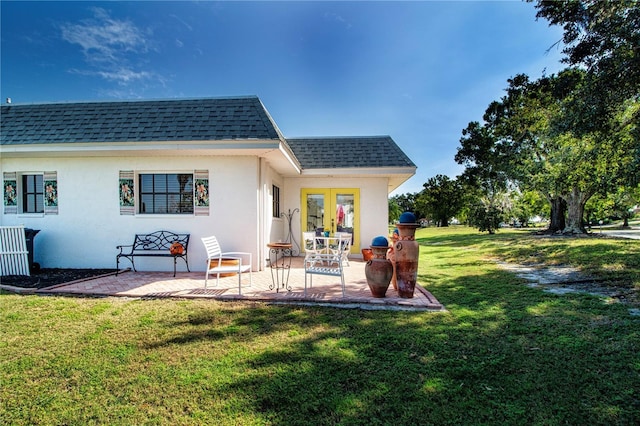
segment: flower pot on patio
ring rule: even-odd
[[[364,248],[360,250],[362,251],[363,261],[367,262],[373,258],[373,251],[369,248]]]
[[[388,249],[388,242],[385,237],[375,237],[371,249],[374,256],[365,264],[365,274],[370,290],[374,298],[382,298],[386,296],[386,292],[390,284],[391,279],[393,275],[393,266],[390,261],[385,257]]]
[[[420,225],[415,220],[415,216],[410,213],[403,213],[397,226],[399,233],[399,241],[395,242],[394,249],[396,268],[396,274],[398,291],[400,298],[413,298],[417,280],[417,276],[419,252],[419,246],[417,241],[415,241],[415,231]]]

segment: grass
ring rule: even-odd
[[[465,228],[419,230],[417,237],[421,245],[420,280],[449,310],[443,313],[369,311],[204,301],[101,299],[0,295],[0,425],[79,424],[357,425],[474,424],[517,425],[595,424],[634,425],[640,416],[640,318],[629,315],[628,306],[581,294],[557,296],[527,287],[511,274],[496,267],[493,259],[571,264],[625,285],[640,288],[639,244],[621,240],[593,238],[575,239],[534,237],[525,232],[501,232],[490,237]]]

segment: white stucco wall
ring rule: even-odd
[[[360,213],[359,246],[353,248],[356,253],[363,247],[368,247],[374,236],[387,234],[388,212],[388,179],[383,177],[348,178],[334,177],[282,177],[265,161],[253,156],[132,156],[125,157],[29,158],[0,158],[0,172],[37,173],[48,171],[57,171],[59,212],[55,215],[0,214],[0,225],[18,225],[41,230],[34,240],[34,260],[46,268],[115,268],[116,245],[131,244],[135,233],[145,233],[163,229],[181,233],[190,233],[189,264],[192,271],[204,271],[206,254],[199,238],[216,234],[224,251],[247,251],[254,254],[253,270],[265,268],[265,260],[268,256],[266,244],[271,241],[286,240],[288,233],[288,223],[283,217],[273,217],[272,202],[272,184],[280,187],[280,208],[282,213],[299,209],[293,216],[292,229],[295,240],[299,243],[301,238],[301,189],[306,188],[360,188]],[[120,215],[118,182],[120,170],[150,173],[190,172],[204,169],[209,170],[210,216],[176,215]],[[138,258],[135,266],[140,270],[169,271],[173,268],[170,258]],[[131,266],[125,259],[120,267]],[[177,270],[185,270],[179,260]]]
[[[34,239],[34,260],[43,267],[78,268],[115,268],[116,245],[132,243],[134,234],[163,230],[191,234],[189,248],[189,265],[192,271],[204,271],[206,256],[200,237],[216,235],[224,251],[246,251],[260,254],[259,223],[259,159],[249,156],[183,156],[165,157],[142,156],[125,158],[103,157],[61,158],[2,158],[0,172],[32,172],[57,171],[59,213],[55,215],[0,214],[0,225],[21,225],[41,231]],[[120,215],[118,183],[120,170],[163,173],[176,172],[192,172],[197,169],[209,169],[210,216],[176,215]],[[135,266],[140,270],[171,271],[173,267],[171,258],[138,258]],[[259,262],[258,256],[254,255],[254,270]],[[185,270],[178,260],[178,270]],[[120,266],[130,266],[126,260]]]

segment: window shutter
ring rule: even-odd
[[[57,176],[57,172],[53,171],[45,172],[43,173],[44,193],[44,214],[58,214],[58,199]]]
[[[17,177],[16,172],[4,172],[3,175],[4,203],[3,201],[4,211],[5,214],[17,214]]]
[[[119,171],[119,195],[120,215],[135,215],[135,205],[134,182],[134,171]]]
[[[194,190],[195,194],[194,199],[195,199],[194,214],[196,216],[209,216],[209,210],[209,171],[207,170],[194,170]]]

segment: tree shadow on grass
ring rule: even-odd
[[[233,380],[204,384],[212,395],[244,402],[236,409],[249,416],[257,416],[266,423],[285,424],[536,424],[583,424],[630,423],[640,415],[637,397],[633,391],[640,385],[637,372],[629,371],[630,366],[639,363],[637,325],[618,307],[605,305],[596,297],[577,295],[554,296],[527,287],[504,271],[493,272],[457,279],[437,287],[438,296],[449,308],[449,312],[440,314],[351,310],[305,307],[270,307],[255,305],[243,310],[221,308],[214,316],[200,309],[185,320],[166,325],[182,331],[164,343],[207,345],[213,340],[229,347],[244,346],[243,356],[233,361],[237,374]]]

